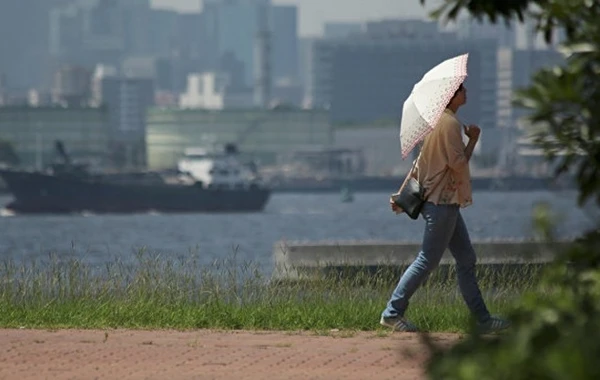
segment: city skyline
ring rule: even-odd
[[[317,36],[322,34],[325,22],[363,22],[375,20],[395,18],[413,18],[422,19],[426,18],[428,13],[441,0],[429,0],[427,8],[422,7],[418,0],[369,0],[369,6],[365,7],[364,0],[272,0],[275,5],[297,5],[299,14],[299,36]],[[200,0],[151,0],[153,7],[158,8],[173,9],[184,12],[197,11],[201,9]]]
[[[68,2],[37,0],[36,12],[11,2],[2,7],[2,32],[15,38],[6,39],[0,49],[0,107],[3,112],[0,126],[28,167],[42,168],[53,152],[51,143],[38,149],[40,142],[54,138],[71,139],[49,112],[60,108],[62,120],[71,122],[65,130],[75,136],[87,131],[88,116],[102,137],[85,136],[81,142],[67,141],[75,155],[99,154],[106,165],[117,168],[138,167],[156,169],[174,166],[173,156],[181,153],[182,143],[198,137],[196,125],[208,122],[203,117],[224,116],[201,135],[218,133],[222,141],[239,140],[241,150],[255,152],[270,163],[291,150],[291,144],[301,149],[314,137],[313,127],[304,128],[293,114],[304,115],[323,113],[327,123],[319,127],[328,137],[336,126],[398,125],[403,103],[426,70],[453,56],[470,53],[468,86],[471,99],[460,118],[486,129],[485,157],[503,154],[501,130],[520,127],[521,110],[512,106],[511,98],[515,90],[527,86],[536,69],[560,64],[564,59],[554,47],[538,43],[531,22],[511,29],[463,17],[448,26],[427,20],[425,16],[441,0],[427,0],[430,9],[421,8],[418,0],[372,0],[368,3],[355,0],[213,0],[200,7],[200,0],[151,0],[132,0]],[[176,135],[166,138],[151,126],[161,125],[167,109],[174,113],[168,118],[193,111],[200,119],[181,122],[192,127],[187,132],[174,125]],[[257,115],[273,108],[290,114],[272,125]],[[375,149],[366,160],[379,170],[393,158],[383,159]],[[364,137],[348,135],[340,147],[359,147],[367,141]],[[26,114],[18,124],[13,121],[19,114]],[[162,143],[173,144],[164,152]],[[45,136],[36,137],[43,128]],[[330,148],[331,140],[322,144]],[[274,6],[262,7],[270,1]]]

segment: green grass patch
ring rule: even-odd
[[[201,266],[195,258],[173,260],[141,253],[133,265],[116,261],[101,267],[93,267],[78,260],[62,261],[53,256],[49,261],[18,264],[8,261],[0,265],[0,328],[101,328],[188,329],[208,328],[227,329],[328,331],[333,329],[370,331],[381,330],[379,318],[397,281],[401,268],[381,268],[377,270],[353,270],[350,276],[336,271],[325,272],[304,281],[284,281],[265,278],[254,264],[246,262],[239,263],[234,257],[215,262],[208,266]],[[462,332],[468,329],[469,315],[458,290],[453,269],[436,271],[413,298],[407,316],[426,331]],[[515,268],[507,268],[499,275],[498,269],[480,269],[480,284],[491,312],[503,314],[509,312],[523,293],[533,290],[542,269],[534,266],[522,266]]]

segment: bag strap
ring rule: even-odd
[[[414,160],[413,164],[406,177],[400,188],[397,193],[401,193],[404,188],[408,182],[408,181],[412,175],[412,174],[421,155],[422,149],[419,153],[418,157]]]
[[[421,149],[418,156],[415,160],[405,179],[397,193],[401,193],[411,177],[413,172],[420,157],[422,152],[422,150]],[[431,190],[429,195],[442,183],[445,177],[448,173],[450,168],[446,165],[444,172],[441,179],[440,180]],[[425,200],[429,199],[425,196]]]

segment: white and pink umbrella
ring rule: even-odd
[[[416,145],[423,140],[425,136],[433,130],[454,94],[467,77],[467,69],[468,53],[444,61],[426,73],[421,80],[414,87],[409,97],[404,101],[400,130],[400,139],[402,158],[405,159]]]

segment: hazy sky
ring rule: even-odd
[[[299,7],[299,32],[301,36],[321,34],[324,22],[333,21],[356,21],[360,22],[385,18],[407,18],[424,17],[427,13],[420,4],[419,0],[272,0],[274,4],[292,4]],[[176,9],[182,11],[191,11],[200,9],[199,0],[151,0],[155,7]],[[439,3],[439,0],[428,0],[427,3]]]

